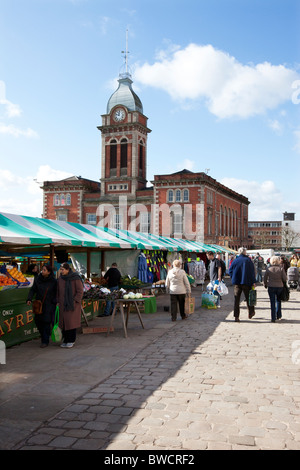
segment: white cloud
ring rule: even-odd
[[[190,44],[184,49],[177,50],[178,46],[171,47],[157,55],[158,59],[153,65],[147,63],[135,69],[135,78],[143,84],[163,89],[176,101],[183,102],[189,100],[199,100],[204,99],[210,112],[220,118],[229,118],[233,117],[244,118],[264,113],[269,109],[273,109],[291,98],[292,83],[299,77],[295,71],[282,65],[273,65],[267,62],[254,65],[241,63],[227,53],[216,49],[210,45],[202,46],[195,44]]]
[[[248,198],[251,204],[249,206],[249,220],[255,221],[256,220],[282,220],[282,213],[288,209],[285,204],[282,193],[276,186],[273,181],[268,180],[261,182],[244,180],[232,178],[223,178],[220,182],[226,186],[241,194],[242,194]]]
[[[0,123],[0,134],[10,135],[17,138],[21,136],[28,138],[39,138],[38,133],[30,128],[25,129],[21,129],[11,124],[8,125],[3,123]]]
[[[73,173],[65,172],[66,171],[57,170],[52,168],[48,165],[41,165],[38,169],[36,177],[37,182],[50,181],[57,181],[73,176]]]
[[[182,163],[181,161],[177,166],[178,171],[183,170],[181,169],[186,169],[190,171],[194,171],[193,170],[195,166],[195,161],[188,159],[184,159]]]
[[[282,134],[283,129],[283,125],[277,120],[276,119],[272,120],[269,120],[268,123],[269,127],[276,133],[279,135]]]
[[[19,105],[15,104],[10,101],[6,99],[6,86],[4,81],[0,80],[0,105],[2,105],[4,109],[4,112],[5,116],[9,118],[20,117],[22,113],[22,111]]]
[[[6,86],[4,81],[0,80],[0,119],[10,119],[19,117],[22,115],[22,111],[21,107],[17,104],[13,103],[6,98]],[[0,122],[0,134],[12,136],[17,138],[21,136],[21,137],[32,138],[38,138],[38,133],[30,128],[24,129],[19,128],[12,124],[8,124],[4,122]],[[3,114],[1,113],[3,109]]]
[[[43,210],[43,194],[40,187],[44,180],[51,181],[60,180],[72,176],[72,174],[51,168],[49,165],[43,165],[39,167],[35,176],[20,176],[6,169],[0,171],[0,188],[2,196],[0,200],[0,212],[12,213],[31,216],[40,217]]]
[[[5,113],[8,118],[20,117],[22,113],[22,111],[19,105],[13,103],[7,100],[0,100],[0,104],[4,105],[5,109]]]
[[[296,152],[300,154],[300,129],[294,131],[294,135],[296,142],[294,147],[293,148]]]

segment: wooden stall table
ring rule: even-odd
[[[118,299],[114,300],[115,303],[114,308],[112,313],[110,327],[107,332],[107,337],[109,334],[111,328],[112,330],[115,315],[116,313],[117,308],[119,308],[121,314],[125,337],[127,338],[127,327],[130,310],[130,306],[133,305],[135,306],[139,319],[143,328],[144,328],[138,304],[144,303],[145,299],[141,298],[143,299]],[[125,320],[125,315],[124,306],[125,304],[126,314],[126,318]]]

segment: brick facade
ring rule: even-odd
[[[120,86],[109,100],[107,113],[102,116],[102,125],[98,127],[102,135],[101,166],[101,183],[76,176],[60,181],[47,181],[43,183],[44,205],[43,218],[58,219],[81,223],[99,223],[103,225],[170,236],[179,237],[236,248],[243,245],[248,247],[248,199],[216,181],[205,173],[196,173],[186,170],[167,175],[155,175],[151,187],[147,187],[147,137],[151,131],[147,126],[148,118],[142,113],[142,104],[131,88],[131,81],[126,77],[119,80]],[[122,85],[122,93],[118,91]]]

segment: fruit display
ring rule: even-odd
[[[18,269],[14,267],[15,268],[9,269],[7,269],[8,274],[15,280],[19,282],[20,283],[27,283],[28,281],[25,276],[24,276],[22,272],[18,271]]]
[[[2,274],[0,274],[0,287],[15,286],[17,285],[17,281],[14,280],[10,277],[6,275]]]

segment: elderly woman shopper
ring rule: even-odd
[[[41,336],[41,343],[40,347],[44,348],[48,346],[51,330],[51,323],[53,323],[56,305],[57,282],[54,276],[52,268],[50,265],[44,264],[40,273],[34,278],[34,282],[29,292],[26,304],[31,305],[33,298],[42,302],[42,313],[35,315],[34,319],[39,332]]]
[[[281,295],[283,288],[284,283],[286,282],[287,278],[284,267],[280,266],[280,258],[276,256],[272,256],[270,260],[270,267],[267,268],[264,277],[264,284],[265,288],[268,288],[269,298],[270,296],[271,312],[271,321],[274,322],[281,319],[282,315],[281,308]]]
[[[172,321],[176,321],[177,317],[177,302],[179,305],[179,307],[181,318],[184,319],[188,317],[185,313],[185,300],[186,294],[190,295],[191,289],[187,276],[185,272],[181,267],[181,260],[174,260],[173,264],[173,268],[169,271],[166,280],[166,286],[169,290],[170,294],[171,308],[171,317]]]
[[[61,328],[63,336],[63,342],[60,347],[69,348],[73,347],[76,339],[76,329],[81,326],[81,302],[83,295],[83,284],[80,275],[77,273],[72,271],[70,265],[67,263],[63,263],[60,268],[61,274],[58,280],[58,295],[57,295],[59,307],[59,327]]]

